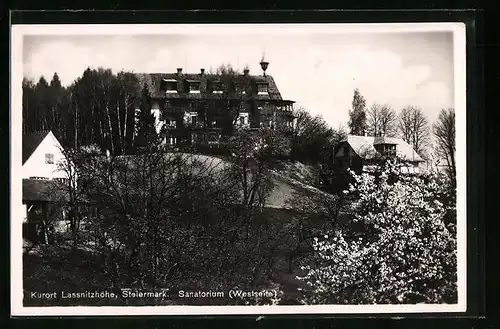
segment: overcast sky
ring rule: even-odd
[[[49,81],[56,71],[63,84],[68,85],[84,71],[87,66],[110,68],[115,72],[122,70],[145,73],[174,72],[179,67],[190,73],[198,73],[201,68],[209,69],[223,63],[228,63],[241,70],[248,64],[251,74],[262,74],[259,63],[264,52],[266,60],[270,62],[267,73],[273,76],[284,99],[294,100],[313,114],[321,114],[332,127],[346,125],[354,88],[358,88],[369,105],[375,102],[389,104],[398,111],[407,104],[421,107],[432,124],[441,108],[454,107],[453,62],[453,32],[371,33],[323,33],[275,35],[271,29],[264,33],[237,35],[233,34],[195,35],[169,34],[161,35],[107,36],[89,35],[25,36],[23,44],[23,60],[24,76],[36,80],[42,75]]]

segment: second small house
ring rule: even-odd
[[[418,153],[413,148],[413,147],[400,138],[377,137],[348,135],[340,144],[336,149],[334,155],[334,161],[337,167],[342,170],[349,168],[357,172],[369,172],[378,164],[381,159],[388,158],[392,158],[396,159],[402,164],[401,173],[416,174],[420,173],[420,166],[424,161]]]

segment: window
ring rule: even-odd
[[[248,127],[249,123],[249,113],[245,112],[242,112],[239,114],[238,121],[239,126],[244,127]]]
[[[176,128],[176,121],[173,119],[167,118],[165,121],[165,126],[169,128]]]
[[[45,163],[48,164],[54,164],[54,154],[50,153],[46,153],[45,156]]]
[[[396,154],[396,145],[390,144],[378,144],[380,145],[376,146],[376,150],[383,156],[395,156]]]
[[[189,81],[189,87],[190,93],[199,93],[200,91],[200,82],[195,81],[191,81],[190,83]]]
[[[260,94],[264,94],[268,93],[268,84],[266,83],[262,83],[258,84],[258,93]]]
[[[394,156],[396,153],[395,145],[386,145],[388,144],[384,145],[384,154],[388,156]]]
[[[177,92],[177,84],[175,83],[171,83],[167,84],[167,92]]]
[[[191,143],[193,144],[198,142],[199,138],[198,134],[194,133],[192,133],[191,136]]]
[[[223,87],[222,82],[218,81],[214,81],[212,85],[213,85],[213,93],[223,93]]]
[[[186,112],[184,115],[184,121],[185,125],[190,126],[196,125],[197,123],[198,112]]]
[[[170,136],[167,140],[169,145],[173,146],[174,145],[178,142],[177,141],[176,137]]]
[[[177,91],[177,80],[173,79],[162,79],[162,89],[166,91],[168,93],[176,93]]]
[[[69,179],[65,178],[54,178],[54,180],[60,183],[68,184],[69,183]]]

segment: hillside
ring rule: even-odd
[[[306,165],[299,162],[280,162],[277,167],[272,172],[274,184],[274,188],[268,198],[266,204],[267,207],[272,208],[290,208],[286,201],[295,196],[309,193],[330,195],[313,186],[315,182],[316,178],[315,168],[310,165]],[[215,167],[222,168],[227,165],[227,161],[220,158],[207,155],[194,155],[194,159],[206,164],[213,168]]]
[[[276,172],[292,179],[299,182],[309,185],[314,185],[317,180],[318,172],[317,174],[318,169],[311,165],[307,165],[302,163],[298,161],[281,161],[276,168]]]

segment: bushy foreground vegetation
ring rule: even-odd
[[[255,133],[243,131],[231,138],[231,161],[223,161],[217,158],[163,150],[151,135],[152,144],[134,156],[103,155],[97,146],[65,151],[68,160],[61,169],[73,174],[71,180],[65,184],[60,183],[52,193],[62,190],[69,200],[61,198],[61,205],[66,208],[70,230],[69,240],[73,252],[84,253],[95,262],[94,269],[103,280],[101,289],[118,289],[130,288],[150,290],[167,289],[171,291],[186,290],[201,290],[226,291],[230,289],[258,290],[272,287],[280,274],[276,271],[283,259],[290,236],[289,212],[284,219],[282,214],[265,212],[265,200],[272,187],[271,172],[275,159],[284,150],[280,138],[269,131]],[[59,251],[64,259],[70,259],[67,241],[57,241],[46,257],[51,257]],[[191,301],[195,303],[225,303],[229,301],[217,299]],[[26,272],[44,276],[35,268]],[[244,303],[248,300],[233,300],[232,303]],[[34,284],[34,280],[28,279],[28,283]],[[26,290],[34,289],[26,286]]]

